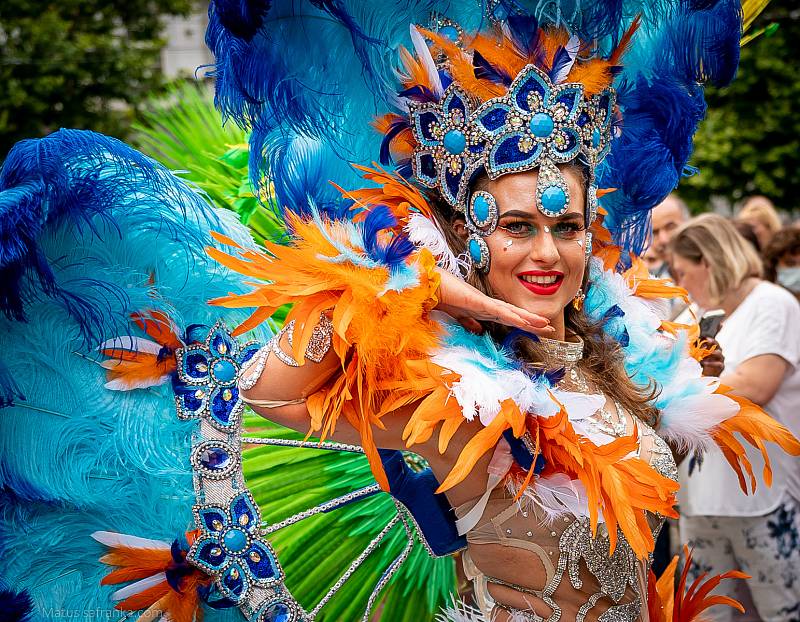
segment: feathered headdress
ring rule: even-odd
[[[640,251],[647,235],[649,211],[674,189],[688,166],[693,134],[706,109],[701,83],[725,84],[735,76],[741,30],[741,9],[737,0],[718,0],[703,3],[615,0],[608,2],[549,3],[497,0],[485,3],[407,2],[399,6],[368,2],[250,3],[244,12],[239,4],[217,0],[211,4],[207,40],[216,57],[217,104],[224,113],[251,130],[251,174],[258,183],[267,175],[274,183],[279,206],[304,213],[312,206],[340,217],[350,202],[327,183],[331,179],[346,188],[358,183],[348,163],[368,165],[378,156],[423,186],[437,186],[446,198],[463,200],[469,174],[477,170],[476,159],[496,174],[553,161],[560,162],[596,151],[596,186],[616,189],[603,202],[608,214],[605,223],[624,250]],[[512,95],[524,72],[536,82],[541,98],[533,110],[526,97],[517,98],[521,113],[501,120],[503,105],[487,106],[479,124],[462,127],[468,101],[477,106]],[[542,159],[537,147],[544,133],[557,144]],[[500,123],[505,135],[519,129],[513,141],[496,141]],[[583,113],[601,112],[599,123],[589,126]],[[370,133],[368,125],[376,119],[383,138]],[[439,106],[439,119],[425,118],[425,111]],[[425,135],[434,119],[439,138]],[[445,167],[434,168],[426,150],[437,158]],[[481,139],[498,148],[492,153],[481,148]],[[452,98],[455,89],[467,97],[458,102]],[[423,24],[425,28],[408,30],[408,24]],[[403,67],[394,66],[397,50]],[[616,97],[602,100],[604,90]]]

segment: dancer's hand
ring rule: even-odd
[[[550,336],[555,331],[547,319],[506,302],[489,297],[447,271],[437,268],[440,278],[439,302],[436,308],[450,315],[460,322],[467,329],[478,334],[483,330],[479,321],[493,321],[543,336]]]

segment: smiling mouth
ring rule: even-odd
[[[549,273],[531,274],[519,274],[518,278],[522,285],[537,295],[551,295],[558,291],[563,282],[563,274],[554,272]]]

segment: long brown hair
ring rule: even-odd
[[[610,338],[599,324],[593,322],[581,311],[576,310],[571,304],[565,308],[565,329],[584,339],[584,356],[581,367],[592,383],[606,395],[617,401],[625,410],[654,428],[658,425],[659,412],[651,403],[659,389],[654,383],[644,388],[634,384],[624,369],[622,348],[618,342]],[[457,256],[467,252],[466,241],[457,234],[454,225],[465,217],[434,195],[429,197],[433,212],[450,248]],[[532,367],[541,367],[545,358],[542,346],[532,338],[520,337],[513,340],[512,347],[519,360]],[[487,275],[472,269],[466,279],[468,283],[489,296],[499,298],[492,290]],[[492,322],[481,322],[484,328],[496,342],[502,343],[511,332],[512,328]],[[584,188],[588,179],[584,167],[572,163],[565,168],[573,168],[584,180]],[[582,287],[585,292],[588,286],[588,268],[584,274]]]

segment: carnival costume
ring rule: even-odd
[[[490,615],[489,582],[533,593],[548,605],[547,620],[689,620],[716,600],[707,593],[720,578],[672,595],[674,568],[658,581],[647,573],[647,559],[663,517],[674,516],[675,464],[665,440],[698,454],[713,443],[720,447],[746,490],[755,481],[739,438],[763,450],[767,440],[797,455],[800,445],[783,427],[700,371],[696,328],[661,321],[656,299],[682,293],[665,281],[651,280],[637,255],[647,235],[648,211],[675,187],[688,161],[694,129],[705,111],[700,81],[728,82],[735,74],[741,25],[739,5],[727,0],[699,4],[663,2],[520,3],[491,0],[482,6],[320,2],[212,3],[207,40],[216,56],[217,104],[249,131],[252,184],[274,194],[288,231],[257,249],[233,220],[216,215],[197,192],[156,164],[111,139],[69,131],[16,146],[0,176],[3,224],[3,308],[13,320],[6,340],[3,375],[8,412],[23,411],[3,433],[4,546],[16,550],[4,571],[10,603],[36,597],[35,616],[62,595],[75,610],[97,608],[99,574],[83,553],[89,532],[110,551],[102,558],[120,610],[159,612],[176,622],[238,610],[255,622],[368,618],[379,602],[385,619],[404,619],[403,602],[435,572],[453,573],[450,556],[472,544],[495,543],[532,552],[545,568],[537,589],[485,575],[462,553],[482,613],[458,604],[443,616],[458,620]],[[475,178],[538,170],[535,206],[548,217],[564,213],[571,197],[560,166],[574,161],[588,170],[585,253],[590,286],[574,304],[624,352],[625,370],[636,384],[660,389],[651,402],[661,415],[654,428],[611,406],[581,370],[582,344],[542,341],[545,365],[536,372],[521,364],[511,347],[467,331],[436,308],[440,267],[463,279],[466,270],[488,271],[492,260],[484,238],[497,228],[498,208],[491,192],[471,190]],[[254,386],[271,355],[294,367],[333,350],[343,370],[307,400],[311,441],[271,427],[244,436],[245,405],[239,390]],[[376,448],[372,427],[410,403],[417,405],[403,435],[409,449],[435,436],[443,450],[466,420],[482,423],[442,483],[411,455]],[[442,492],[469,477],[478,459],[492,453],[487,493],[464,508],[450,508]],[[463,215],[469,235],[465,257],[452,253],[434,216],[436,201]],[[286,326],[263,346],[235,337],[258,328],[289,303]],[[58,451],[49,451],[29,413],[37,408],[53,413]],[[365,544],[337,575],[315,572],[349,545],[348,538]],[[327,442],[342,417],[361,434],[361,446]],[[382,502],[370,525],[356,527],[358,503]],[[328,472],[325,502],[302,479],[318,477],[322,464]],[[364,453],[375,481],[360,481],[350,459]],[[245,478],[242,445],[264,445]],[[59,566],[69,586],[36,590]],[[373,121],[380,134],[371,136],[367,123],[384,101],[397,110]],[[540,613],[501,605],[517,620],[541,620]],[[402,43],[402,65],[397,72],[387,51]],[[95,368],[99,361],[110,375],[104,389]],[[41,550],[57,546],[58,565]],[[227,309],[257,308],[248,318]],[[354,170],[372,185],[354,185]],[[562,615],[562,603],[580,604]]]

